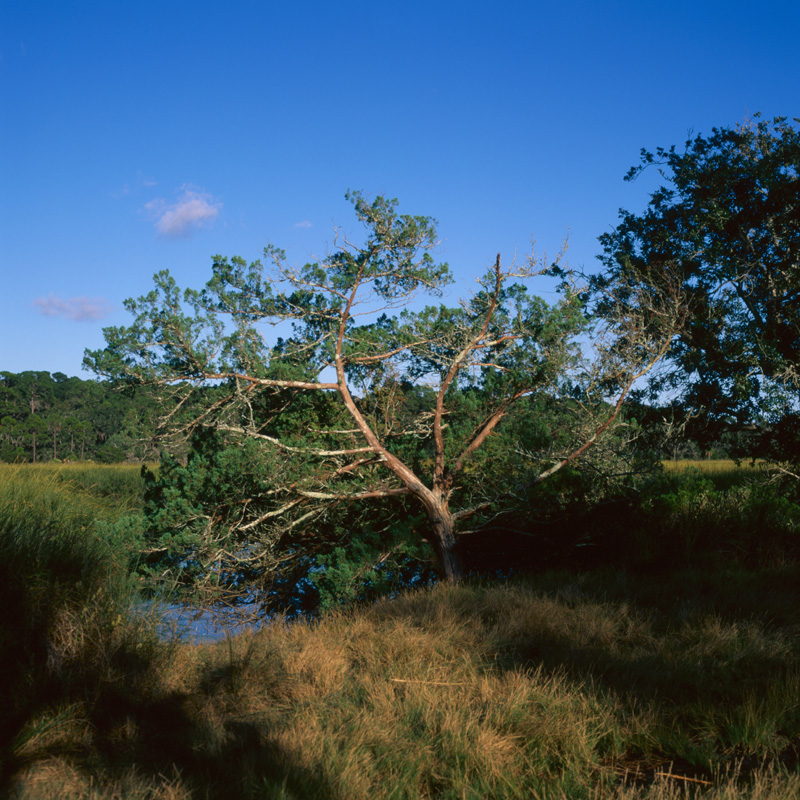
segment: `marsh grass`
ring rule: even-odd
[[[126,564],[93,522],[113,518],[118,503],[89,487],[101,484],[26,472],[0,482],[0,536],[3,602],[0,642],[3,715],[0,795],[16,798],[315,798],[350,800],[365,798],[603,798],[667,800],[699,796],[715,799],[786,800],[800,796],[800,569],[792,559],[729,559],[696,566],[638,571],[607,567],[589,572],[555,571],[501,583],[473,582],[412,592],[362,608],[325,614],[315,622],[275,620],[263,629],[204,646],[158,641],[151,622],[126,614]],[[740,517],[747,497],[692,517],[693,488],[658,510],[666,532],[731,514]],[[775,525],[783,513],[778,505],[761,518]]]
[[[728,459],[682,459],[680,460],[666,460],[662,462],[664,469],[668,474],[677,475],[683,475],[694,471],[711,481],[717,490],[726,490],[754,480],[763,480],[770,475],[771,469],[770,465],[761,460],[745,460],[738,462]]]
[[[705,575],[701,600],[692,602],[701,577],[679,574],[655,588],[650,580],[617,573],[590,576],[552,575],[512,583],[436,586],[356,611],[331,613],[315,623],[278,621],[262,630],[205,646],[175,646],[134,690],[119,685],[116,712],[107,702],[54,708],[51,728],[41,727],[25,751],[25,766],[16,772],[16,797],[49,797],[53,785],[74,787],[62,796],[105,797],[460,798],[674,798],[689,792],[715,798],[795,798],[798,785],[796,758],[800,734],[800,672],[795,573],[750,575],[749,592],[735,575]],[[762,610],[765,593],[772,593],[772,605]]]
[[[51,487],[54,482],[61,483],[74,490],[71,495],[82,494],[89,498],[89,504],[97,508],[96,501],[109,506],[115,516],[141,507],[143,484],[140,464],[121,464],[101,465],[90,462],[69,462],[61,463],[47,462],[43,464],[0,464],[0,485],[13,481],[17,483],[23,480],[31,483],[36,487]]]

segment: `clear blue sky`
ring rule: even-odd
[[[122,301],[150,290],[153,272],[168,267],[182,285],[201,286],[209,276],[211,254],[258,257],[267,241],[283,247],[299,263],[324,253],[336,224],[355,231],[346,188],[398,197],[403,211],[437,217],[442,241],[438,254],[459,278],[453,302],[501,251],[505,260],[528,253],[532,236],[539,248],[554,252],[569,231],[569,263],[594,269],[598,236],[615,224],[618,208],[641,209],[657,175],[627,185],[622,179],[642,148],[684,143],[688,133],[737,124],[752,114],[800,116],[800,4],[796,0],[657,2],[647,0],[535,2],[350,2],[242,2],[2,0],[0,21],[0,371],[45,370],[80,376],[83,349],[103,346],[102,326],[127,323]]]

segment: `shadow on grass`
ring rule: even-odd
[[[339,798],[338,791],[320,768],[310,770],[298,764],[274,740],[263,715],[253,715],[253,719],[237,718],[234,695],[217,698],[226,710],[215,719],[198,702],[198,694],[159,691],[152,661],[126,652],[124,671],[117,681],[94,686],[83,676],[84,688],[92,688],[96,694],[88,698],[85,691],[67,691],[64,685],[57,707],[69,710],[60,727],[37,737],[34,714],[14,731],[6,730],[0,757],[4,766],[0,797],[14,797],[24,784],[26,797],[48,797],[60,774],[76,776],[84,788],[102,786],[114,796],[112,788],[127,785],[132,796],[152,797],[149,789],[171,779],[180,786],[179,796],[211,798],[284,798],[288,800],[311,798]],[[219,673],[210,667],[195,678],[210,692],[219,682]],[[36,770],[46,765],[48,772],[41,796],[36,793]]]
[[[551,573],[525,582],[537,595],[550,601],[558,618],[532,625],[528,637],[523,624],[500,643],[498,665],[512,669],[544,666],[547,670],[567,670],[581,680],[590,680],[633,700],[680,704],[716,700],[741,701],[751,692],[765,689],[776,679],[800,673],[800,566],[754,571],[736,568],[730,570],[632,573],[608,570],[578,575]]]

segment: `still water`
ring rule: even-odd
[[[162,603],[147,602],[137,606],[137,613],[148,616],[152,615],[157,622],[157,630],[163,639],[172,640],[177,639],[182,642],[196,644],[213,642],[248,631],[255,630],[264,625],[268,620],[264,618],[257,618],[257,606],[245,606],[235,610]]]

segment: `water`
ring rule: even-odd
[[[157,630],[160,637],[166,640],[177,640],[185,643],[196,644],[210,643],[246,632],[256,630],[264,625],[267,619],[257,615],[258,606],[243,606],[234,610],[209,607],[199,607],[180,604],[150,602],[139,604],[136,610],[144,615],[152,614],[158,619]]]

